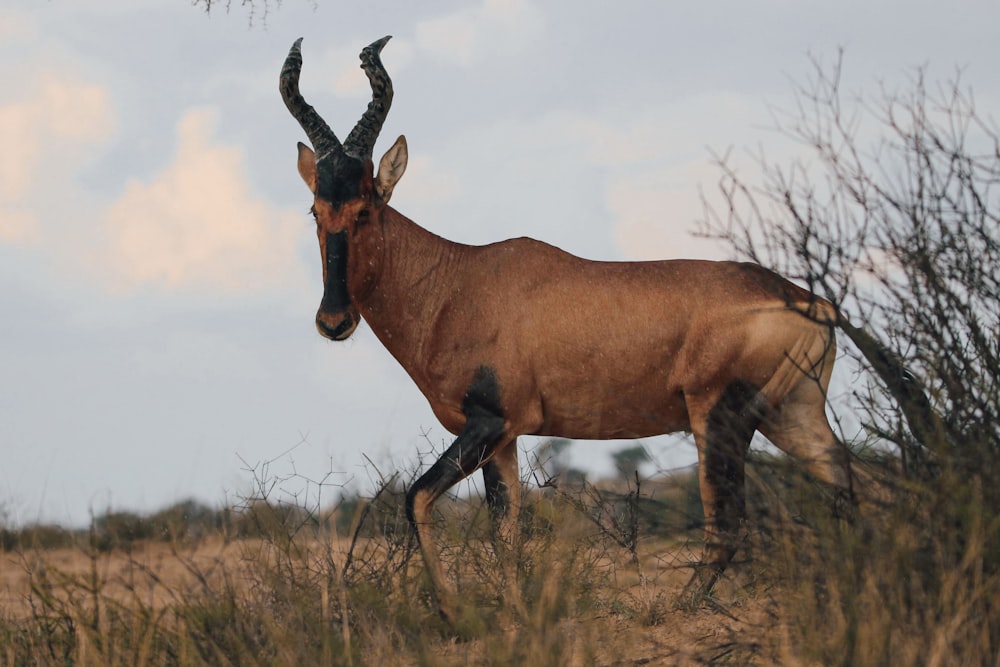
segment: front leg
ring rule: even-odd
[[[505,434],[505,421],[499,399],[499,391],[494,372],[484,367],[479,369],[463,400],[462,407],[467,421],[460,435],[439,460],[411,486],[406,497],[406,509],[407,517],[416,533],[424,561],[441,614],[449,622],[455,622],[454,595],[443,574],[438,546],[432,536],[432,510],[434,502],[450,488],[493,459],[501,444],[511,441]]]

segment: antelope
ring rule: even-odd
[[[407,142],[401,135],[373,169],[372,152],[393,98],[392,84],[380,58],[387,36],[364,48],[359,56],[372,90],[372,101],[343,144],[300,92],[301,38],[293,44],[281,71],[279,88],[285,104],[313,146],[298,143],[298,171],[311,191],[325,287],[314,324],[322,336],[339,342],[350,337],[362,319],[412,378],[442,425],[458,438],[407,491],[405,507],[442,617],[455,620],[455,595],[444,575],[432,529],[432,506],[449,489],[481,468],[495,533],[505,545],[515,542],[521,496],[516,439],[524,434],[589,439],[639,438],[684,431],[694,434],[705,523],[703,554],[692,581],[707,592],[733,558],[744,513],[744,463],[755,430],[838,491],[850,493],[851,473],[848,454],[829,426],[824,408],[835,357],[834,306],[757,264],[692,260],[629,262],[589,261],[532,238],[515,238],[478,247],[437,237],[387,204],[407,165]]]

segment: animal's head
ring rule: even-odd
[[[279,87],[286,106],[304,130],[312,145],[298,144],[298,171],[314,196],[313,210],[323,265],[324,294],[316,318],[317,329],[323,336],[335,340],[343,340],[350,336],[360,321],[360,315],[354,299],[371,281],[378,257],[356,257],[355,253],[370,252],[359,239],[370,236],[380,225],[381,216],[399,179],[406,168],[407,152],[405,138],[401,135],[380,161],[378,173],[374,175],[372,151],[391,104],[393,94],[391,81],[381,62],[379,53],[390,37],[385,37],[364,48],[360,55],[362,66],[371,83],[373,98],[366,111],[343,143],[299,92],[298,81],[302,63],[301,38],[294,43],[282,68]]]

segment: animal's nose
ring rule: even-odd
[[[321,313],[317,315],[315,323],[318,331],[322,336],[332,340],[343,340],[350,336],[356,326],[353,317],[349,314],[345,313],[339,321],[334,322],[330,322],[330,318]]]

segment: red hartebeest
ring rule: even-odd
[[[754,430],[803,462],[815,476],[849,493],[851,477],[847,453],[835,437],[825,416],[825,395],[835,358],[832,305],[754,264],[706,261],[604,262],[584,260],[529,237],[470,247],[437,237],[387,205],[408,161],[405,138],[400,136],[373,171],[372,150],[392,100],[392,84],[379,58],[387,37],[365,48],[360,57],[374,94],[367,110],[343,144],[300,94],[301,39],[292,46],[281,72],[280,89],[287,108],[303,127],[315,150],[298,143],[298,171],[314,195],[313,209],[323,264],[324,293],[315,321],[320,334],[336,341],[348,338],[363,318],[422,391],[442,425],[458,437],[440,459],[407,490],[406,505],[443,616],[453,617],[453,603],[431,532],[431,507],[451,486],[482,468],[487,502],[501,537],[514,539],[520,499],[516,437],[527,434],[593,439],[634,438],[691,430],[697,445],[706,539],[698,582],[707,589],[731,559],[743,511],[744,458]]]

